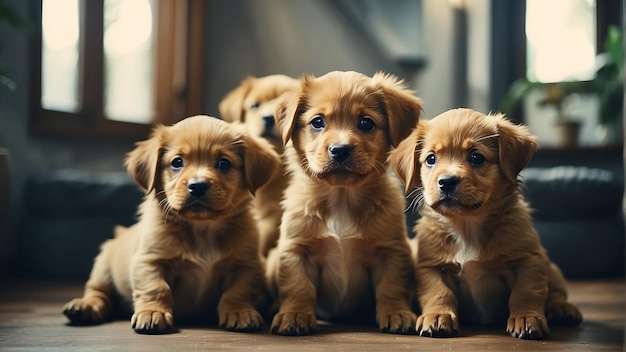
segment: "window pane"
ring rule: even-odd
[[[596,42],[595,0],[527,0],[526,26],[527,46],[527,75],[530,80],[542,82],[554,82],[566,80],[585,80],[593,77]]]
[[[80,108],[80,104],[78,91],[79,65],[79,11],[78,0],[42,0],[42,90],[41,104],[44,109],[75,112]]]
[[[105,86],[104,97],[105,115],[108,119],[129,122],[147,123],[151,121],[153,114],[153,70],[154,60],[153,49],[154,45],[153,24],[153,2],[148,0],[104,0],[104,78]]]

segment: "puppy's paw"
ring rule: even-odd
[[[274,318],[272,323],[271,332],[275,334],[289,336],[298,336],[313,334],[317,328],[316,316],[312,313],[296,312],[291,312],[283,313],[279,312]]]
[[[548,326],[547,320],[545,316],[538,314],[532,315],[524,315],[510,316],[507,322],[507,330],[513,337],[522,339],[533,340],[542,339],[549,336],[550,332]]]
[[[259,312],[253,309],[239,309],[237,310],[233,310],[221,313],[219,317],[219,321],[220,327],[226,330],[242,332],[258,331],[263,325],[263,320]]]
[[[171,312],[165,311],[159,311],[145,310],[143,311],[135,312],[132,316],[131,321],[131,325],[135,332],[143,334],[160,334],[174,332],[173,316]]]
[[[386,333],[405,334],[411,334],[415,333],[415,326],[417,317],[413,312],[409,311],[400,311],[384,314],[380,314],[378,318],[379,326],[379,330]]]
[[[582,315],[578,308],[572,304],[565,302],[560,302],[547,305],[545,311],[546,317],[549,323],[559,326],[574,326],[580,324],[582,321]]]
[[[455,314],[441,313],[443,314],[435,313],[428,313],[430,314],[425,314],[418,317],[415,329],[418,335],[429,337],[449,337],[457,334],[459,330],[459,325],[458,318]]]
[[[65,305],[62,313],[69,318],[71,324],[76,325],[85,325],[98,324],[103,322],[109,313],[109,307],[107,302],[100,297],[91,297],[87,298],[77,298],[72,300]]]

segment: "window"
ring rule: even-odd
[[[32,89],[32,129],[35,133],[64,136],[105,137],[146,137],[152,123],[172,123],[188,115],[199,113],[201,109],[201,79],[204,0],[37,0],[35,19],[40,23],[34,43]]]
[[[621,124],[621,116],[610,117],[602,111],[607,111],[607,105],[601,105],[597,90],[592,90],[590,82],[596,76],[596,72],[602,60],[597,60],[597,54],[605,50],[604,46],[609,26],[614,25],[621,26],[622,1],[570,0],[526,0],[526,77],[530,82],[550,83],[541,89],[531,90],[524,102],[525,122],[539,139],[540,145],[548,147],[594,147],[621,144],[621,135],[612,132],[621,130],[621,125],[610,126],[606,121],[610,119]],[[566,142],[558,138],[564,128],[575,128],[571,141]],[[569,91],[563,90],[560,82],[587,82],[587,84],[569,85]]]
[[[527,0],[526,21],[527,49],[527,75],[529,80],[541,82],[557,82],[567,80],[585,80],[593,78],[596,52],[596,31],[595,0]]]

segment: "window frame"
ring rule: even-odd
[[[156,40],[153,90],[155,115],[150,123],[138,123],[118,121],[107,119],[104,113],[104,99],[103,16],[104,0],[80,0],[80,35],[79,48],[80,54],[78,87],[80,106],[76,112],[68,112],[45,109],[41,105],[42,87],[41,77],[42,71],[42,0],[33,0],[32,17],[35,29],[31,47],[30,132],[36,135],[67,138],[113,138],[133,139],[146,138],[154,123],[171,124],[187,116],[200,113],[202,109],[202,81],[204,30],[205,0],[157,0],[159,4],[155,18]]]

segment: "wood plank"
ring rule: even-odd
[[[0,351],[10,351],[127,350],[146,351],[169,350],[183,351],[190,350],[335,351],[369,351],[418,350],[507,351],[622,351],[624,344],[624,330],[626,315],[625,285],[623,280],[575,281],[569,283],[571,301],[581,307],[585,320],[581,325],[573,328],[553,327],[551,339],[541,341],[525,341],[512,338],[501,328],[462,327],[460,337],[437,339],[415,336],[403,336],[384,334],[377,331],[375,326],[337,325],[322,323],[317,334],[304,337],[285,337],[272,335],[266,331],[255,333],[239,333],[223,331],[215,327],[195,326],[181,326],[178,333],[156,336],[135,334],[132,330],[128,321],[116,321],[97,326],[83,327],[67,326],[67,320],[61,313],[63,303],[82,294],[82,283],[73,282],[21,280],[0,283]]]

